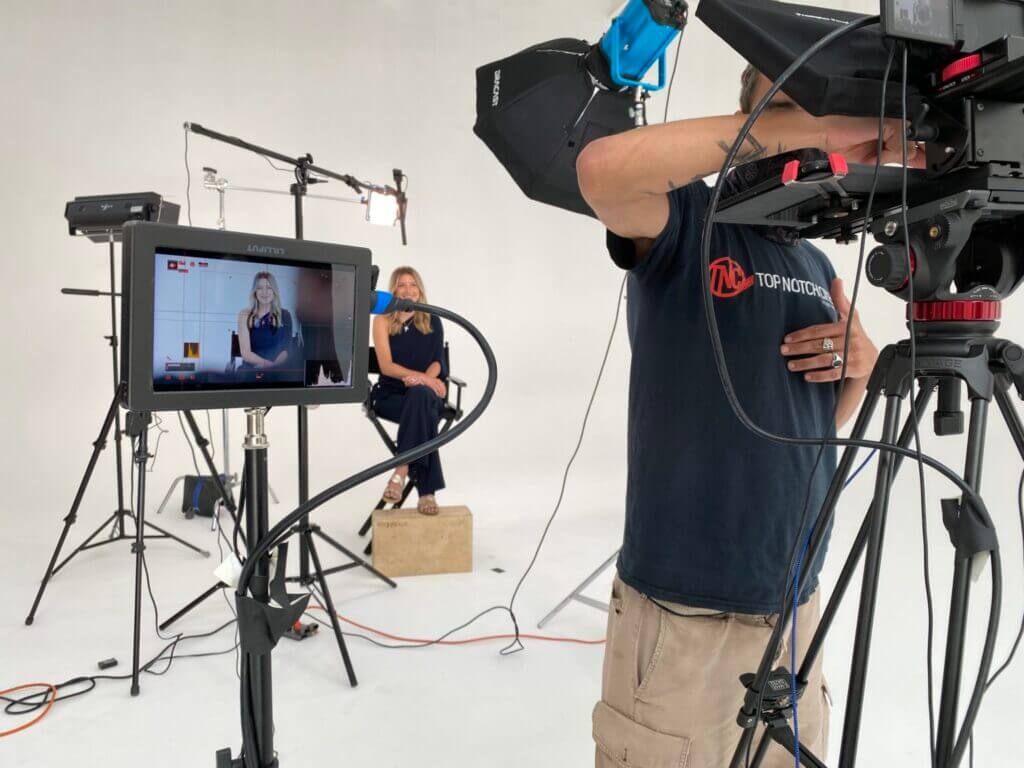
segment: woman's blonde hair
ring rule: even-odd
[[[416,283],[420,293],[418,303],[428,303],[426,292],[423,281],[417,270],[410,266],[399,266],[392,272],[389,282],[389,291],[394,295],[399,280],[404,276],[411,276]],[[431,330],[431,319],[428,313],[418,311],[413,313],[413,324],[422,334],[429,334]],[[394,312],[389,317],[389,335],[397,335],[401,330],[403,323],[399,318],[398,313]]]
[[[247,324],[250,329],[255,327],[259,305],[258,299],[256,294],[259,281],[266,279],[274,293],[274,297],[271,303],[271,318],[275,327],[282,327],[282,313],[279,288],[276,279],[269,271],[260,271],[255,274],[250,293],[250,310]]]

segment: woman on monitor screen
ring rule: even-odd
[[[373,338],[381,374],[371,393],[371,405],[379,417],[399,424],[397,443],[399,452],[404,452],[436,436],[446,396],[443,328],[439,318],[422,312],[397,312],[374,317]],[[383,494],[386,503],[400,502],[407,477],[415,484],[418,494],[417,508],[420,513],[434,515],[438,510],[435,494],[445,486],[438,452],[434,452],[408,465],[399,466],[391,477]],[[389,291],[398,298],[421,302],[427,301],[422,279],[415,268],[405,266],[395,269],[390,278]]]
[[[287,361],[292,334],[292,319],[290,313],[281,307],[280,293],[276,279],[270,272],[260,271],[254,277],[249,297],[250,304],[238,314],[238,333],[239,349],[243,362],[241,368],[254,369],[266,369],[281,366]]]

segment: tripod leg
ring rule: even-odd
[[[57,543],[30,611],[25,621],[26,625],[31,625],[34,621],[35,614],[50,579],[56,571],[54,567],[59,557],[71,526],[76,522],[78,510],[100,454],[104,447],[113,421],[118,412],[120,396],[120,388],[115,393],[96,440],[93,444],[93,450],[69,512],[64,521],[64,526]],[[90,537],[90,541],[107,524],[106,523]]]
[[[207,599],[221,589],[228,588],[228,585],[218,582],[189,603],[169,618],[159,625],[159,630],[165,630],[175,622]]]
[[[93,540],[107,529],[112,527],[111,524],[117,521],[118,516],[115,512],[102,523],[74,550],[65,557],[57,566],[53,568],[51,576],[59,573],[70,560],[74,558],[77,554],[86,549],[91,548]],[[120,540],[127,537],[116,536],[97,543],[96,546]]]
[[[137,527],[141,529],[147,526],[160,534],[159,538],[168,538],[205,557],[210,557],[210,552],[200,548],[175,535],[156,525],[142,519],[141,513],[139,513],[136,523]]]
[[[1011,436],[1022,458],[1024,458],[1024,426],[1009,395],[1007,390],[997,386],[995,398]]]
[[[958,552],[955,558],[953,580],[939,711],[936,739],[936,756],[939,767],[948,765],[954,748],[962,678],[963,657],[970,593],[972,557],[961,557]],[[977,492],[980,488],[981,474],[988,406],[988,401],[980,398],[972,399],[964,477],[965,482]]]
[[[619,554],[619,550],[617,550],[594,571],[589,575],[577,586],[556,606],[538,622],[537,627],[541,629],[556,615],[569,604],[572,600],[577,598],[596,578],[615,562]]]
[[[351,560],[367,570],[376,577],[386,583],[393,588],[397,588],[397,584],[387,576],[374,568],[372,565],[349,550],[341,544],[325,533],[318,527],[312,527],[313,532],[326,542]]]
[[[869,508],[845,563],[837,580],[803,660],[798,677],[803,681],[807,681],[812,668],[820,652],[826,636],[832,624],[859,563],[867,543],[873,509]],[[898,445],[904,448],[910,445],[913,435],[914,417],[920,420],[926,410],[935,390],[936,384],[934,378],[921,381],[914,405],[914,414],[909,415],[900,434]],[[905,457],[896,455],[894,465],[894,476],[899,472]]]
[[[157,510],[157,514],[162,514],[166,506],[169,502],[175,490],[184,480],[186,476],[184,475],[180,475],[173,480]]]
[[[119,361],[117,322],[116,274],[115,267],[116,261],[113,234],[108,235],[109,255],[109,262],[111,334],[108,338],[111,347],[113,383],[116,400],[119,393],[121,384],[118,369]],[[114,426],[115,457],[117,492],[117,509],[115,513],[118,519],[118,533],[121,538],[126,536],[124,517],[127,512],[124,500],[122,434],[119,411],[115,411]]]
[[[144,421],[137,435],[137,444],[134,458],[137,468],[136,537],[133,548],[136,560],[135,567],[135,585],[133,631],[133,654],[131,686],[131,695],[136,696],[140,693],[139,681],[142,584],[144,564],[144,526],[146,465],[148,458],[148,421]],[[129,419],[136,415],[130,414]]]
[[[759,717],[760,693],[766,685],[783,638],[783,633],[792,612],[792,595],[793,585],[791,581],[786,585],[786,597],[783,607],[761,659],[753,682],[747,689],[737,722],[743,729],[728,768],[740,768],[745,765],[748,752],[752,746]],[[852,468],[857,449],[848,446],[844,451],[832,479],[821,510],[812,530],[806,559],[812,563],[826,535],[841,490]],[[851,433],[853,439],[863,439],[879,400],[888,365],[893,356],[888,347],[883,353],[870,378],[865,398]],[[811,569],[804,569],[798,588],[802,588]]]
[[[866,554],[847,701],[839,764],[840,768],[854,768],[866,681],[872,629],[880,571],[882,550],[894,465],[894,454],[883,451],[879,457]],[[899,394],[887,395],[883,431],[881,442],[895,444],[901,399]]]
[[[326,609],[328,613],[350,684],[353,688],[358,685],[354,670],[342,632],[332,599],[310,529],[306,528],[302,533],[302,537],[306,542],[306,546],[310,554],[315,571],[316,578],[319,584],[324,600]]]

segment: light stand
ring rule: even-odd
[[[598,577],[616,562],[620,550],[617,550],[596,569],[592,572],[547,614],[538,622],[537,627],[541,629],[574,600],[583,604],[607,613],[609,604],[605,601],[599,601],[582,594]]]
[[[293,157],[205,128],[197,123],[184,123],[186,130],[293,166],[295,180],[288,189],[294,201],[295,239],[304,240],[303,198],[307,196],[309,184],[324,183],[327,178],[339,180],[361,194],[365,190],[395,194],[399,200],[403,217],[405,208],[404,192],[368,184],[346,174],[340,174],[314,165],[311,154]],[[307,588],[318,581],[326,603],[334,605],[319,562],[314,562],[316,576],[311,572],[312,534],[315,534],[351,561],[329,572],[361,566],[394,589],[397,585],[331,537],[323,533],[318,526],[310,526],[308,514],[303,516],[294,530],[299,536],[299,576],[289,581],[297,581]],[[309,501],[308,448],[308,409],[304,406],[297,406],[298,493],[300,506]],[[337,618],[331,609],[332,624],[350,685],[355,686],[357,682]],[[223,587],[218,583],[206,591],[164,624],[169,623]],[[300,640],[308,634],[297,629],[292,636]],[[223,195],[222,191],[220,215],[223,220]],[[214,178],[212,186],[218,188],[218,181]]]

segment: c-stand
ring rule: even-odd
[[[329,574],[358,567],[362,567],[392,588],[397,588],[397,584],[311,523],[306,514],[292,531],[299,536],[299,575],[288,579],[309,588],[314,584],[318,584],[331,620],[332,626],[350,685],[356,687],[357,681],[325,577]],[[333,172],[315,165],[310,154],[298,157],[291,157],[209,129],[195,123],[184,123],[185,130],[294,166],[295,182],[290,185],[289,192],[294,201],[295,240],[304,239],[303,198],[307,196],[309,185],[326,181],[325,177],[341,181],[358,192],[375,189],[382,190],[386,189],[363,183],[352,176]],[[298,457],[298,489],[300,506],[309,500],[308,451],[308,408],[300,405],[297,409]],[[315,534],[348,559],[347,563],[324,571],[313,543]],[[219,582],[194,599],[160,626],[165,628],[226,585]],[[292,636],[298,640],[308,635],[305,631],[295,631]],[[399,202],[404,206],[404,197],[398,189]],[[312,574],[309,566],[312,558],[314,568]]]

